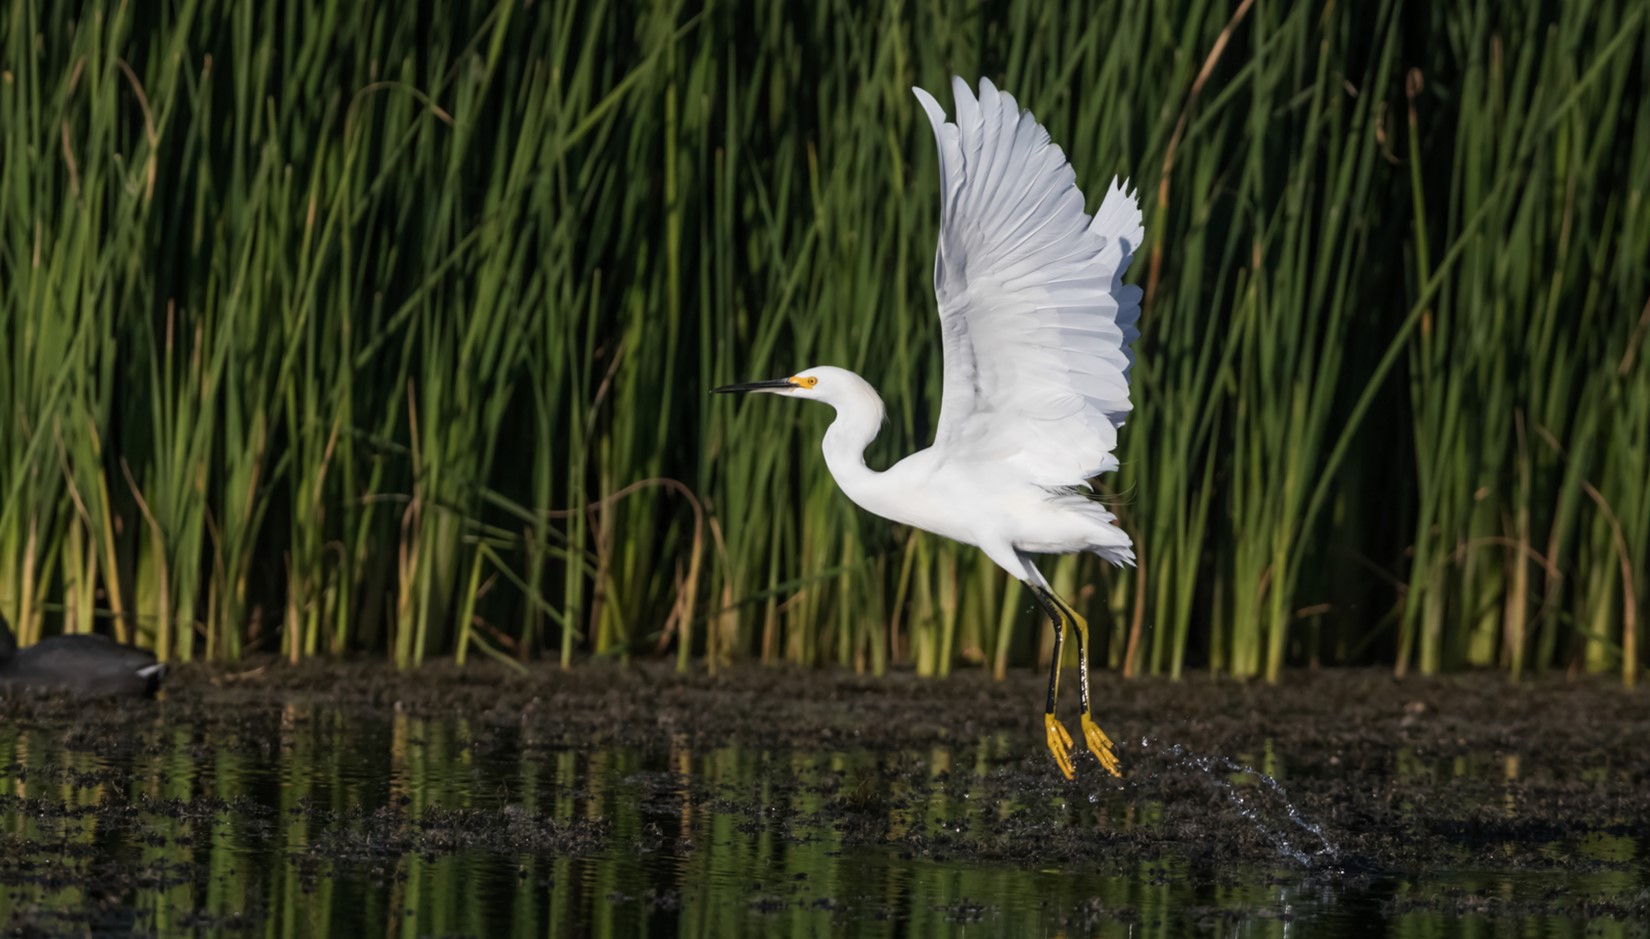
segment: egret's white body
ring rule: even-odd
[[[1029,555],[1091,551],[1116,565],[1133,564],[1132,542],[1109,511],[1089,496],[1089,479],[1117,468],[1116,435],[1131,409],[1128,384],[1141,293],[1121,279],[1144,233],[1137,201],[1114,182],[1093,216],[1088,215],[1071,166],[1034,117],[984,79],[977,99],[961,79],[952,80],[958,115],[953,124],[928,92],[913,89],[933,125],[941,163],[942,213],[934,276],[944,343],[944,394],[934,443],[880,472],[867,467],[863,455],[884,420],[883,401],[869,384],[851,371],[827,366],[808,369],[788,378],[731,386],[718,391],[762,391],[825,402],[837,411],[821,445],[829,469],[846,496],[867,511],[980,548],[997,564],[1032,587],[1055,623],[1058,650],[1063,619],[1078,629],[1085,733],[1096,756],[1116,772],[1109,741],[1090,722],[1086,678],[1086,632],[1079,616],[1054,596]],[[1048,705],[1049,744],[1066,775],[1072,772],[1056,736],[1071,740],[1052,718],[1059,666],[1057,654]]]
[[[1129,537],[1113,524],[1113,515],[1079,492],[1056,490],[1029,477],[1015,462],[962,447],[948,448],[938,445],[913,453],[881,473],[866,466],[863,455],[882,421],[883,403],[873,388],[853,372],[828,366],[806,370],[796,377],[819,379],[811,391],[791,392],[833,405],[838,415],[826,432],[822,445],[828,468],[844,493],[861,508],[902,524],[914,526],[981,549],[1015,578],[1041,583],[1040,577],[1025,555],[1090,550],[1117,562],[1133,561]],[[1086,483],[1081,477],[1065,484],[1075,486]]]

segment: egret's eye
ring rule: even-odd
[[[817,385],[818,381],[818,377],[804,376],[798,376],[790,378],[790,382],[794,385],[806,389],[811,389]]]

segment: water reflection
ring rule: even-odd
[[[504,725],[349,714],[335,709],[294,705],[210,729],[161,719],[107,733],[54,726],[0,727],[0,925],[55,934],[140,931],[161,934],[595,936],[1067,936],[1290,935],[1303,927],[1333,935],[1453,936],[1500,932],[1566,932],[1582,924],[1518,911],[1504,901],[1554,882],[1437,871],[1413,880],[1378,877],[1347,883],[1290,867],[1210,871],[1171,849],[1124,862],[1026,863],[1001,846],[1032,819],[1116,831],[1153,831],[1163,806],[1123,794],[1074,805],[1057,796],[1007,796],[990,784],[1011,751],[1003,737],[915,752],[762,752],[726,746],[697,750],[679,736],[660,752],[555,749]],[[1596,835],[1580,849],[1606,866],[1571,884],[1582,896],[1644,889],[1643,845],[1626,836]],[[1517,779],[1517,761],[1418,766],[1400,756],[1397,771]],[[1629,935],[1631,924],[1612,920],[1588,924],[1591,935]],[[1269,745],[1256,764],[1281,773]],[[917,773],[887,772],[889,765],[922,767]],[[1254,785],[1234,774],[1222,786]]]

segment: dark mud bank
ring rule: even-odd
[[[655,854],[681,858],[711,848],[696,812],[798,847],[829,840],[830,853],[875,851],[904,863],[1061,869],[1067,873],[1241,883],[1261,872],[1373,890],[1384,913],[1641,918],[1649,916],[1650,712],[1644,697],[1604,680],[1544,678],[1511,685],[1501,675],[1399,680],[1365,671],[1290,674],[1278,687],[1194,678],[1178,683],[1095,676],[1097,716],[1117,743],[1126,778],[1112,780],[1086,752],[1068,783],[1042,747],[1040,676],[869,679],[837,672],[744,669],[683,677],[659,666],[539,668],[526,677],[495,666],[436,666],[403,676],[376,664],[176,669],[160,702],[86,702],[33,696],[0,700],[0,724],[32,751],[0,750],[0,816],[54,820],[0,830],[0,887],[47,894],[58,880],[85,891],[87,916],[158,932],[158,922],[130,923],[125,896],[183,881],[211,892],[198,845],[214,839],[279,842],[284,827],[303,825],[302,844],[277,851],[302,890],[344,873],[384,886],[406,881],[406,859],[487,856],[514,864],[519,880],[553,892],[556,879],[529,859]],[[1379,885],[1417,882],[1440,870],[1514,876],[1614,874],[1613,888],[1507,892],[1382,890]],[[257,767],[290,764],[359,749],[361,765],[331,771],[340,780],[294,797]],[[184,912],[222,931],[259,924],[270,912],[251,890],[241,903]],[[751,895],[775,904],[852,904],[852,898],[769,884]],[[1079,896],[1060,913],[1073,926],[1141,914]],[[667,912],[683,898],[652,887],[612,898]],[[141,843],[154,842],[138,863],[98,842]],[[248,767],[246,785],[221,785],[226,760]],[[449,753],[438,768],[411,766],[420,751]],[[24,920],[82,928],[30,908]],[[1075,701],[1063,713],[1075,730]]]

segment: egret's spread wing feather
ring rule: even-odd
[[[957,120],[951,124],[931,94],[913,89],[935,129],[942,177],[942,215],[934,278],[944,339],[944,393],[934,447],[949,457],[999,459],[1016,464],[1035,482],[1053,486],[1079,484],[1115,467],[1116,432],[1131,411],[1128,383],[1141,291],[1121,279],[1144,234],[1138,203],[1115,180],[1092,219],[1064,154],[1030,113],[983,78],[978,99],[960,78],[953,81]]]

